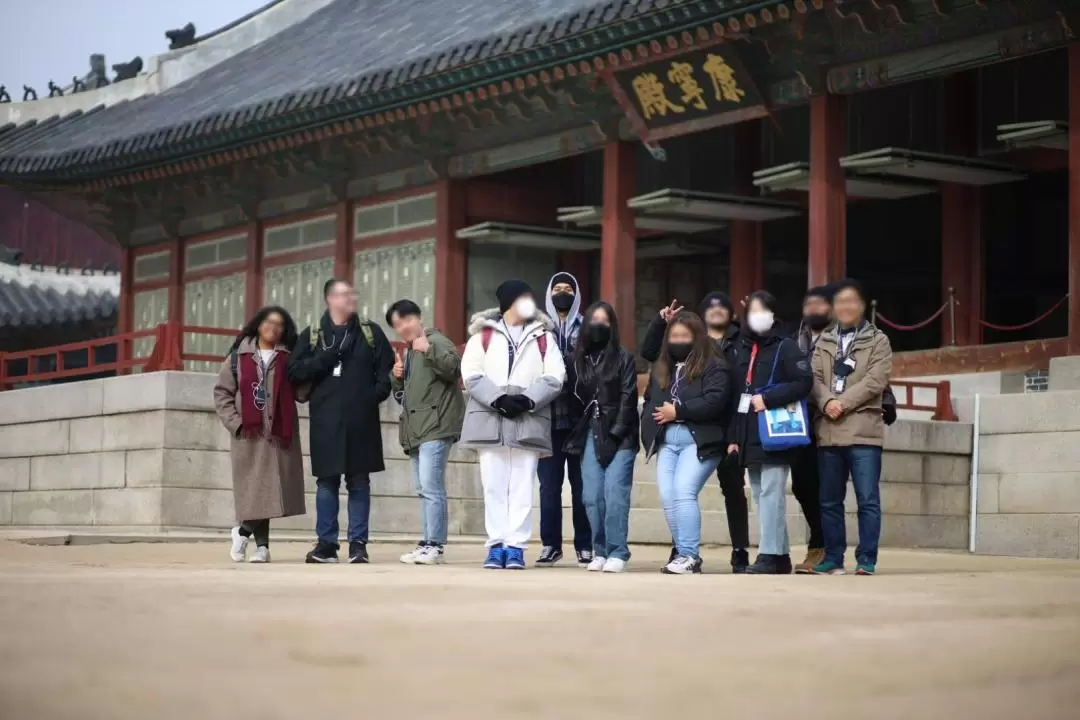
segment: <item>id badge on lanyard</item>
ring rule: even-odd
[[[838,341],[838,363],[849,368],[848,372],[844,374],[835,373],[834,382],[834,391],[837,395],[843,393],[846,386],[846,381],[847,375],[855,369],[856,363],[854,359],[850,357],[850,353],[854,339],[854,334],[851,334],[846,344],[840,338]]]
[[[752,396],[750,392],[752,381],[752,376],[758,350],[758,345],[754,344],[752,348],[747,375],[746,375],[744,392],[741,394],[737,409],[738,414],[746,414],[750,411],[751,399]]]

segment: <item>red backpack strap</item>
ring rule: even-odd
[[[547,345],[548,347],[547,339],[547,335],[548,334],[544,333],[537,338],[537,342],[538,348],[540,352],[542,360],[546,359]]]
[[[493,333],[493,329],[489,327],[483,327],[481,330],[482,347],[485,353],[487,352]]]

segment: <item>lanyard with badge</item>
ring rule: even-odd
[[[752,396],[750,392],[755,361],[758,353],[758,345],[754,344],[751,352],[744,390],[740,397],[737,412],[741,414],[746,414],[750,411],[751,399]]]
[[[343,362],[339,355],[339,359],[332,372],[332,377],[341,377]],[[324,351],[332,350],[336,344],[336,337],[332,337],[332,342],[328,347],[325,343],[325,340],[320,339]],[[349,336],[349,332],[346,328],[341,345],[341,351],[346,347],[346,342]]]
[[[855,370],[856,362],[851,356],[853,348],[856,331],[844,334],[838,334],[837,343],[837,356],[834,365],[834,384],[833,389],[836,394],[841,394],[845,390],[847,379]]]

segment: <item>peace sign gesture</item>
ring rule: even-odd
[[[679,305],[677,299],[672,299],[671,303],[667,306],[661,309],[659,313],[661,318],[666,322],[670,323],[670,321],[684,309],[682,305]]]
[[[404,370],[402,351],[398,349],[394,349],[395,358],[395,362],[392,368],[392,376],[399,379],[403,378]]]

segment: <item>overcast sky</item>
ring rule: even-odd
[[[83,76],[89,71],[89,55],[103,52],[110,69],[113,64],[128,61],[138,54],[144,58],[166,51],[168,46],[164,31],[194,22],[198,35],[210,32],[266,4],[270,0],[0,0],[0,84],[7,86],[13,100],[21,100],[23,84],[34,86],[43,98],[47,93],[47,83],[51,79],[61,86],[69,86],[74,75]]]

